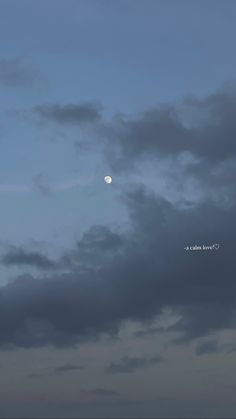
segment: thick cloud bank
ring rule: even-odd
[[[132,120],[119,118],[108,126],[99,127],[99,135],[110,136],[110,150],[116,147],[119,152],[119,160],[114,156],[112,163],[118,168],[128,168],[147,157],[155,164],[155,159],[177,158],[180,153],[189,152],[193,157],[186,165],[186,170],[200,182],[206,181],[208,192],[214,187],[215,195],[207,194],[198,202],[184,201],[177,205],[149,190],[145,186],[122,192],[122,198],[130,216],[130,230],[121,234],[102,226],[93,226],[74,247],[56,261],[52,262],[44,255],[11,248],[4,255],[2,261],[6,265],[27,265],[37,267],[40,275],[24,275],[0,289],[0,346],[5,347],[31,347],[47,345],[72,345],[85,340],[97,339],[101,333],[117,334],[121,323],[129,319],[141,321],[152,320],[166,308],[170,308],[181,318],[172,328],[180,332],[180,340],[189,340],[208,335],[212,332],[235,326],[236,290],[235,274],[236,222],[234,181],[231,174],[235,173],[236,135],[236,96],[223,90],[202,100],[188,99],[181,108],[171,106],[145,112]],[[97,110],[90,108],[58,107],[45,110],[44,115],[55,120],[59,118],[68,123],[76,120],[97,118]],[[219,244],[219,250],[185,251],[186,246],[208,246]],[[208,172],[208,177],[203,177],[203,170]]]

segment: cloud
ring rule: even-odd
[[[160,105],[131,116],[123,114],[117,115],[108,123],[104,122],[97,129],[99,138],[103,148],[106,159],[112,170],[121,176],[128,173],[132,176],[136,173],[142,178],[148,178],[159,187],[163,184],[162,193],[168,195],[174,190],[173,194],[180,199],[184,195],[192,193],[191,199],[196,201],[204,198],[208,195],[219,201],[229,204],[236,199],[236,194],[233,186],[236,173],[236,122],[234,117],[236,110],[236,94],[235,83],[230,90],[226,84],[212,94],[200,99],[193,97],[189,97],[178,103]]]
[[[65,179],[60,181],[52,182],[49,181],[49,176],[45,173],[38,173],[32,177],[33,189],[31,184],[6,184],[0,183],[0,193],[15,194],[25,194],[30,193],[35,190],[38,190],[42,195],[46,196],[50,196],[54,193],[58,193],[82,186],[88,185],[94,183],[94,176],[79,176],[75,178]]]
[[[207,341],[199,343],[196,349],[196,354],[200,356],[202,355],[206,355],[218,352],[219,350],[219,346],[217,341],[215,340],[209,340]]]
[[[37,173],[33,178],[33,183],[36,188],[45,196],[48,196],[52,194],[52,189],[50,185],[49,180],[46,174],[42,173]]]
[[[42,270],[54,269],[56,264],[47,257],[39,252],[33,251],[30,252],[22,249],[22,248],[13,247],[9,247],[11,248],[2,256],[1,261],[4,265],[9,266],[15,266],[13,265],[22,266],[22,265],[29,266]]]
[[[88,185],[94,182],[94,177],[92,176],[79,176],[75,178],[61,180],[61,181],[54,182],[50,182],[49,179],[48,175],[45,173],[37,173],[33,178],[33,183],[37,190],[42,193],[42,195],[46,196],[50,196],[54,193],[58,193],[82,186]]]
[[[133,170],[133,166],[142,159],[153,157],[162,158],[173,158],[185,153],[189,153],[196,157],[202,163],[214,164],[236,158],[236,144],[234,139],[236,134],[236,122],[234,117],[236,110],[236,92],[221,88],[217,92],[202,99],[188,98],[176,105],[168,104],[144,111],[135,116],[129,117],[122,115],[113,119],[110,124],[104,124],[102,135],[106,142],[106,146],[109,147],[108,159],[115,170]]]
[[[236,347],[235,343],[221,343],[216,339],[209,339],[211,340],[206,340],[201,342],[197,344],[196,349],[195,351],[198,356],[207,355],[215,353],[223,352],[227,354],[228,354],[232,353],[236,351]]]
[[[84,186],[92,184],[94,181],[94,176],[90,176],[89,175],[85,176],[79,176],[75,178],[70,179],[66,179],[62,181],[58,182],[55,183],[51,185],[52,190],[56,192],[66,191],[67,190],[80,187],[80,186]]]
[[[121,175],[128,171],[132,175],[136,172],[145,177],[146,167],[152,167],[154,176],[159,178],[158,184],[162,182],[167,193],[174,189],[177,196],[192,191],[192,200],[198,200],[209,195],[227,204],[236,199],[235,189],[233,185],[236,174],[236,144],[234,140],[236,133],[236,124],[234,116],[236,111],[236,93],[235,82],[229,84],[225,84],[214,93],[203,98],[187,97],[181,102],[173,104],[163,104],[143,111],[131,116],[120,113],[108,121],[103,118],[101,105],[93,103],[46,104],[34,107],[32,112],[44,120],[52,121],[56,123],[74,126],[84,124],[91,124],[93,128],[86,140],[80,139],[80,146],[93,145],[104,154],[108,164],[113,170]],[[47,182],[39,178],[38,188],[47,188]]]
[[[167,307],[171,308],[174,314],[178,315],[179,319],[170,329],[179,331],[182,341],[188,341],[228,327],[235,328],[235,272],[231,269],[234,264],[235,235],[232,227],[236,222],[235,208],[221,208],[212,203],[206,203],[193,207],[179,208],[141,188],[126,194],[125,202],[129,209],[132,230],[120,238],[122,245],[117,248],[118,241],[114,239],[109,229],[101,227],[87,233],[68,255],[69,260],[67,272],[35,277],[31,275],[21,276],[12,282],[0,288],[1,311],[0,324],[0,346],[11,346],[34,347],[50,344],[58,346],[75,344],[85,340],[97,339],[101,333],[117,334],[121,322],[126,320],[151,321]],[[189,244],[209,244],[218,242],[222,245],[218,251],[206,252],[185,252],[184,247]],[[110,239],[113,246],[106,246]]]
[[[180,318],[171,328],[181,333],[182,340],[188,341],[228,327],[235,327],[235,283],[233,270],[234,262],[235,235],[232,227],[235,223],[235,208],[221,208],[212,203],[180,209],[141,188],[126,194],[125,200],[129,210],[132,223],[132,231],[121,237],[122,247],[118,248],[104,246],[110,239],[110,231],[102,228],[87,234],[69,255],[71,259],[67,273],[57,273],[37,279],[32,276],[22,276],[0,289],[1,308],[0,329],[0,346],[20,346],[73,345],[81,341],[98,338],[101,333],[117,333],[121,322],[128,319],[140,321],[150,321],[166,307],[170,307]],[[213,252],[185,252],[184,247],[189,244],[202,243],[207,244],[221,242],[221,249]]]
[[[79,104],[68,104],[64,105],[56,104],[48,104],[35,107],[33,111],[37,115],[46,120],[54,122],[60,124],[71,124],[92,123],[100,120],[101,116],[101,106],[97,104],[93,103],[83,103]]]
[[[138,357],[134,357],[124,356],[120,361],[120,362],[115,363],[113,362],[107,367],[106,372],[111,374],[124,373],[131,373],[141,368],[145,368],[160,362],[162,362],[163,359],[159,356],[158,356],[151,358]]]
[[[96,388],[94,389],[90,389],[82,390],[82,392],[87,394],[90,395],[100,397],[117,397],[121,394],[118,392],[113,390],[109,390],[102,388]]]
[[[0,84],[7,87],[31,87],[41,81],[41,78],[37,70],[31,66],[24,63],[19,59],[0,59]]]
[[[83,366],[70,364],[65,364],[67,365],[58,366],[60,367],[55,368],[55,372],[58,373],[64,373],[68,372],[75,371],[83,369]]]
[[[80,251],[104,251],[116,249],[123,245],[123,241],[121,237],[118,233],[113,232],[106,226],[102,226],[98,225],[90,228],[87,232],[83,234],[82,240],[78,243],[78,247]]]
[[[156,333],[161,333],[159,332],[163,329],[160,327],[151,327],[144,330],[140,330],[134,333],[134,336],[139,337],[143,337],[155,334]]]
[[[200,169],[209,170],[208,186],[213,185],[216,195],[207,192],[200,201],[181,197],[175,203],[146,187],[132,184],[130,188],[121,191],[121,199],[127,209],[130,222],[129,228],[124,234],[104,226],[94,226],[85,232],[81,240],[69,249],[56,262],[57,269],[43,273],[50,265],[44,255],[13,250],[5,259],[5,264],[32,264],[43,271],[36,276],[20,276],[14,281],[0,288],[0,347],[36,347],[50,344],[58,346],[73,345],[88,340],[96,340],[103,333],[115,335],[124,321],[129,320],[151,324],[168,307],[177,320],[168,328],[178,333],[178,342],[186,342],[199,338],[204,338],[226,328],[236,329],[236,295],[234,250],[236,246],[235,226],[236,222],[236,201],[234,179],[229,175],[235,172],[234,110],[235,94],[224,91],[200,100],[189,99],[189,115],[183,121],[180,117],[181,109],[164,108],[144,113],[134,120],[120,118],[113,122],[109,132],[120,150],[121,163],[125,159],[132,165],[142,161],[148,154],[150,163],[155,166],[157,162],[153,156],[158,156],[158,162],[166,162],[167,157],[174,158],[186,150],[196,157],[183,159],[184,171],[178,168],[169,175],[174,183],[176,176],[182,184],[187,171],[201,181],[205,179]],[[185,246],[204,245],[209,246],[215,243],[221,244],[219,250],[186,252]],[[231,200],[226,202],[222,199],[221,190],[226,191]]]
[[[236,172],[236,145],[234,140],[236,133],[235,113],[236,109],[236,94],[235,83],[230,83],[231,89],[226,83],[214,93],[203,98],[188,97],[181,102],[174,104],[161,104],[151,109],[147,109],[133,116],[122,114],[116,115],[108,122],[102,117],[101,106],[95,103],[45,104],[34,108],[33,112],[45,120],[50,120],[60,124],[74,125],[84,123],[93,124],[93,131],[89,138],[89,142],[93,144],[103,152],[113,172],[117,172],[121,175],[128,171],[133,174],[137,171],[144,176],[142,170],[146,165],[153,168],[153,174],[166,183],[166,192],[174,188],[181,193],[191,190],[196,200],[208,195],[225,202],[229,203],[236,198],[235,188],[232,187]]]
[[[31,373],[27,375],[28,378],[33,379],[37,379],[41,378],[41,374],[35,373]]]

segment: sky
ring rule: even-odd
[[[125,0],[0,0],[0,241],[0,417],[5,418],[86,418],[201,418],[236,418],[235,390],[236,332],[236,286],[235,282],[236,210],[235,176],[236,172],[236,83],[235,28],[236,4],[234,0]],[[111,185],[103,182],[106,175],[113,176]]]

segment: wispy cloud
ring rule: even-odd
[[[66,364],[55,368],[54,372],[55,371],[57,373],[63,373],[75,371],[83,369],[84,367],[80,365],[68,364]]]
[[[124,356],[120,361],[115,363],[113,362],[107,367],[106,372],[111,374],[124,373],[131,373],[137,370],[138,369],[148,367],[155,364],[159,363],[163,361],[163,359],[161,356],[157,356],[150,358],[138,357],[134,357]]]
[[[101,119],[101,114],[102,106],[95,103],[80,103],[74,104],[59,105],[61,104],[47,104],[35,107],[33,111],[37,115],[46,120],[60,124],[71,124],[92,123],[97,121]]]
[[[20,266],[29,266],[37,268],[37,269],[46,270],[54,269],[55,267],[55,263],[48,258],[47,256],[35,251],[27,251],[21,248],[19,248],[11,246],[6,253],[2,256],[1,261],[4,265],[9,266],[15,266],[13,265]]]
[[[33,182],[28,184],[7,184],[9,183],[4,184],[0,184],[0,193],[13,194],[24,194],[31,193],[37,190],[44,195],[49,196],[54,193],[66,191],[81,186],[85,186],[93,183],[95,179],[94,176],[80,176],[76,178],[52,182],[51,183],[46,175],[40,173],[33,177]]]
[[[31,65],[24,62],[18,58],[13,59],[0,59],[0,84],[1,84],[7,87],[31,87],[37,84],[42,82],[42,77],[39,73],[38,70]]]
[[[66,190],[75,188],[79,186],[85,186],[93,183],[95,179],[94,176],[81,176],[76,178],[54,183],[52,186],[52,190],[57,191],[64,191]]]
[[[97,388],[93,389],[87,389],[81,390],[83,393],[94,396],[99,397],[117,397],[121,394],[118,392],[113,390],[109,390],[102,388]]]

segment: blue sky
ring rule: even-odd
[[[1,1],[1,26],[0,33],[2,57],[6,60],[17,60],[22,67],[32,75],[33,81],[22,85],[2,86],[1,91],[3,115],[13,110],[26,112],[38,104],[54,102],[69,103],[97,101],[104,107],[104,116],[110,118],[117,113],[135,114],[163,102],[178,101],[187,95],[202,96],[212,92],[227,80],[233,80],[235,67],[234,46],[234,19],[235,3],[229,0],[223,8],[221,1],[198,2],[194,1],[151,1],[145,3],[141,1],[95,2],[68,1],[66,7],[64,1],[51,1],[38,2],[33,1],[9,2]],[[95,176],[97,165],[100,178],[96,183],[99,196],[104,192],[101,180],[107,169],[101,161],[95,162],[93,152],[89,151],[89,156],[85,161],[75,154],[74,143],[79,136],[78,130],[68,127],[64,130],[58,127],[35,125],[21,117],[13,119],[5,115],[1,124],[3,153],[1,153],[2,183],[12,185],[31,185],[32,177],[43,171],[54,182],[69,181],[77,176]],[[52,199],[37,202],[38,197],[33,190],[29,196],[23,198],[20,193],[13,197],[5,194],[11,208],[13,200],[17,200],[19,207],[26,212],[31,199],[30,218],[43,205],[44,211],[52,207]],[[81,192],[77,188],[65,197],[63,193],[62,202],[55,202],[63,219],[68,216],[65,201],[77,201]],[[60,140],[63,135],[67,136],[67,141]],[[19,226],[14,226],[15,231],[19,230]],[[80,204],[84,205],[83,197]]]

